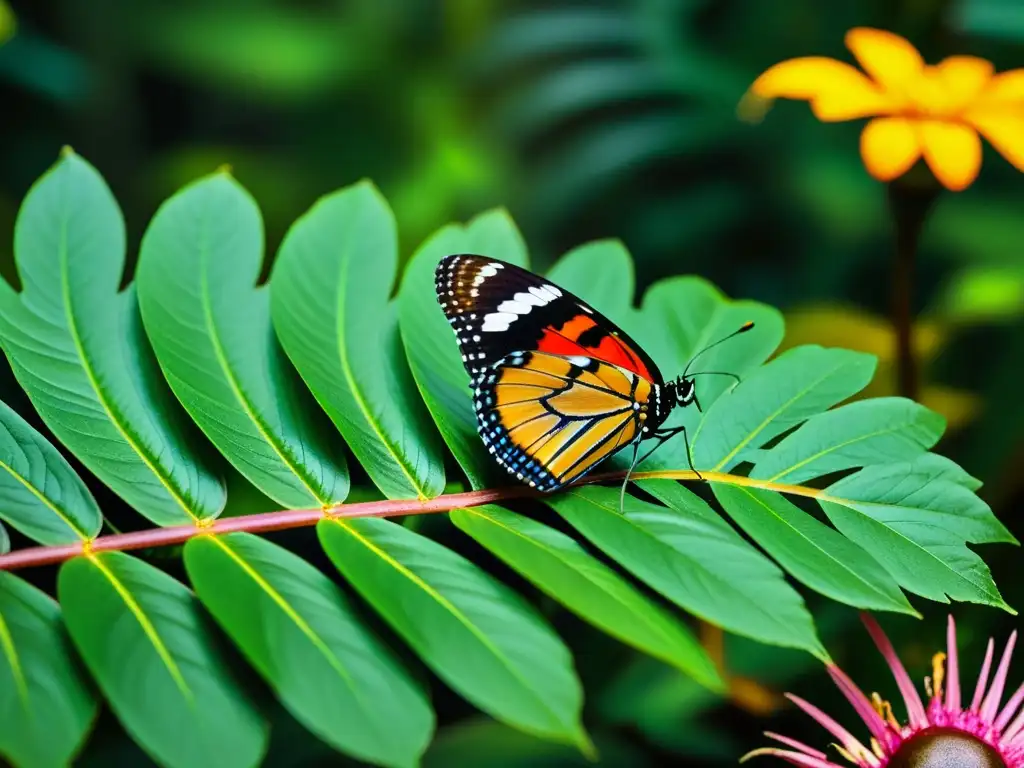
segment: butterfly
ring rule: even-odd
[[[455,334],[470,380],[479,433],[489,453],[512,475],[536,489],[550,493],[576,481],[609,456],[631,445],[635,467],[640,443],[652,437],[658,441],[650,453],[668,439],[682,431],[690,449],[684,426],[663,427],[673,409],[698,403],[689,364],[675,380],[666,381],[654,362],[638,343],[606,317],[571,293],[513,264],[478,255],[460,254],[442,258],[435,271],[436,297]],[[750,323],[705,348],[701,352],[754,326]]]

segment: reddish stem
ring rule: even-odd
[[[0,571],[56,563],[91,552],[132,550],[180,544],[198,535],[237,532],[262,533],[312,525],[324,518],[360,518],[428,514],[540,494],[528,486],[473,491],[440,496],[429,500],[385,500],[339,505],[326,508],[284,510],[219,519],[205,526],[187,525],[159,528],[99,537],[91,541],[65,545],[33,547],[0,555]],[[606,475],[593,477],[592,482],[610,477]]]
[[[534,498],[546,495],[523,485],[443,495],[429,500],[384,500],[340,505],[324,508],[285,510],[219,519],[204,525],[182,525],[99,537],[90,541],[64,545],[33,547],[0,555],[0,571],[57,563],[71,558],[96,552],[132,550],[179,544],[199,535],[239,532],[262,533],[312,525],[323,519],[386,517],[435,513],[521,498]],[[631,473],[634,481],[646,479],[697,480],[765,489],[791,495],[828,499],[823,491],[805,486],[791,485],[707,470],[697,473],[687,470],[652,470]],[[580,485],[623,480],[626,472],[612,472],[589,477],[573,485]]]

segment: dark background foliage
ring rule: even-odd
[[[787,313],[787,346],[813,341],[879,354],[879,375],[866,395],[893,393],[893,338],[886,321],[892,241],[882,186],[868,178],[857,155],[857,124],[821,125],[799,104],[778,104],[760,126],[737,121],[735,104],[758,72],[784,57],[815,54],[843,57],[842,34],[853,25],[878,26],[906,34],[933,60],[953,52],[983,55],[1002,69],[1024,66],[1024,10],[1016,0],[547,0],[25,0],[11,4],[17,30],[0,51],[0,273],[14,281],[10,235],[17,206],[29,186],[68,143],[101,170],[126,212],[131,266],[142,232],[161,201],[183,184],[226,163],[263,207],[269,253],[274,253],[286,229],[318,196],[368,176],[395,206],[404,257],[428,232],[494,205],[506,205],[523,230],[537,267],[544,267],[568,247],[596,237],[620,237],[636,257],[639,288],[669,274],[700,273],[732,295],[770,302]],[[1017,536],[1024,534],[1018,511],[1024,496],[1024,412],[1018,398],[1024,342],[1024,178],[989,150],[980,180],[965,193],[942,198],[925,230],[914,298],[924,384],[921,399],[951,422],[940,449],[985,482],[982,495]],[[728,665],[762,685],[740,703],[718,700],[656,663],[642,660],[568,615],[552,611],[554,624],[573,649],[589,695],[587,715],[606,765],[732,765],[769,728],[824,746],[829,737],[768,693],[791,689],[843,716],[852,715],[810,656],[728,640]],[[439,684],[432,686],[441,726],[427,766],[583,765],[582,758],[487,722]],[[811,599],[824,642],[864,689],[897,693],[850,609]],[[919,599],[926,620],[886,619],[915,679],[925,674],[942,637],[945,613]],[[277,710],[269,766],[339,764],[341,759]],[[967,671],[977,667],[987,635],[1006,636],[1016,620],[993,609],[957,605]],[[144,758],[105,711],[81,765],[143,765]],[[985,554],[1009,604],[1024,606],[1024,585],[1015,548],[995,548]],[[266,509],[273,505],[235,477],[228,514]],[[327,565],[308,529],[274,537],[321,568]],[[138,526],[110,492],[92,487],[112,521]],[[27,416],[32,411],[7,371],[0,397]],[[444,543],[474,555],[473,547],[437,526]],[[176,552],[162,551],[157,562],[180,575]],[[520,590],[534,594],[507,570],[494,569]],[[31,578],[49,588],[53,574],[41,568]]]

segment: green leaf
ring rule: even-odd
[[[638,48],[644,44],[643,28],[627,23],[624,9],[578,6],[519,13],[504,20],[495,30],[487,46],[480,50],[477,62],[482,72],[498,78],[505,71],[535,66],[554,56],[583,55],[595,51]]]
[[[825,656],[802,598],[785,582],[781,571],[734,532],[704,502],[675,482],[643,482],[639,486],[657,497],[671,508],[667,508],[626,496],[624,513],[620,511],[618,490],[587,486],[544,500],[584,536],[646,584],[685,609],[713,624],[767,643],[809,650],[821,657]]]
[[[194,420],[232,465],[259,489],[282,505],[293,507],[319,506],[343,500],[349,488],[343,455],[318,422],[317,409],[278,345],[271,325],[268,289],[254,287],[261,268],[263,243],[262,224],[258,208],[246,191],[223,171],[187,186],[161,206],[143,238],[137,274],[139,301],[146,330],[171,388]]]
[[[942,416],[908,399],[896,397],[885,397],[856,401],[835,409],[813,416],[771,449],[760,454],[749,477],[781,483],[798,484],[826,474],[858,467],[907,461],[923,453],[937,442],[946,425]]]
[[[469,378],[463,366],[455,337],[437,301],[434,285],[434,271],[439,261],[448,254],[477,253],[526,267],[527,260],[525,245],[514,223],[503,210],[494,210],[476,217],[467,226],[449,225],[431,236],[417,251],[406,268],[398,299],[402,337],[415,381],[444,440],[475,488],[486,488],[508,478],[483,448],[477,431],[470,393]]]
[[[8,573],[0,572],[0,754],[16,765],[44,768],[69,764],[91,728],[98,705],[72,659],[61,623],[59,607],[51,598],[36,588]]]
[[[781,314],[772,307],[752,301],[728,299],[708,281],[698,277],[685,276],[665,279],[654,284],[645,294],[641,310],[634,314],[626,328],[654,359],[665,377],[670,379],[681,374],[694,355],[741,327],[745,322],[754,322],[754,329],[709,349],[694,361],[691,372],[720,371],[743,376],[766,360],[783,339],[783,322]],[[681,436],[668,442],[641,465],[645,468],[688,468],[688,461],[684,441]],[[731,384],[731,377],[718,375],[698,375],[694,380],[698,399],[705,413]],[[703,415],[695,407],[676,409],[665,426],[686,425],[691,440]]]
[[[782,315],[772,307],[754,301],[729,299],[708,281],[696,276],[679,276],[658,281],[645,292],[641,308],[642,326],[637,329],[638,336],[668,378],[678,375],[697,352],[738,329],[748,322],[754,322],[753,329],[703,353],[693,366],[692,371],[727,371],[741,376],[765,361],[782,341],[784,329]],[[730,385],[729,377],[700,376],[695,381],[702,408],[708,409]]]
[[[913,461],[865,468],[828,487],[818,498],[825,512],[838,529],[873,555],[905,589],[932,600],[948,602],[947,598],[992,605],[1010,610],[1000,595],[985,564],[965,543],[1018,542],[967,484],[970,478],[952,462],[934,454],[925,454]]]
[[[583,694],[568,650],[554,633],[519,596],[461,556],[393,522],[373,519],[346,521],[331,519],[318,522],[318,535],[328,555],[347,580],[374,607],[444,681],[473,704],[499,720],[533,734],[590,750],[589,740],[579,720]]]
[[[628,251],[619,240],[599,240],[590,242],[573,249],[561,257],[547,273],[547,279],[577,295],[610,319],[626,328],[631,318],[635,280],[633,261]]]
[[[92,166],[67,150],[60,161],[31,188],[19,212],[15,233],[15,255],[23,290],[20,295],[0,279],[0,340],[17,378],[50,430],[96,475],[141,514],[158,525],[184,524],[217,516],[226,501],[223,483],[198,457],[190,424],[166,387],[144,335],[133,288],[118,293],[125,261],[125,236],[122,215],[108,187]]]
[[[5,554],[10,551],[10,540],[6,528],[0,523],[0,555]]]
[[[376,485],[390,498],[431,498],[444,489],[443,446],[418,395],[400,342],[396,302],[389,302],[397,270],[397,237],[394,217],[380,193],[367,181],[324,197],[293,225],[282,244],[272,275],[271,307],[275,328],[288,355]]]
[[[452,511],[451,518],[457,526],[554,599],[610,635],[674,666],[713,690],[723,690],[723,684],[712,661],[688,629],[660,606],[651,601],[615,572],[590,555],[569,536],[531,519],[493,506],[488,505]]]
[[[185,565],[198,596],[280,698],[287,709],[314,734],[336,748],[359,759],[386,766],[414,766],[429,743],[434,724],[433,713],[426,698],[382,644],[365,630],[336,585],[303,559],[274,544],[246,532],[194,538],[185,546]]]
[[[207,622],[191,592],[178,581],[142,561],[117,551],[68,560],[58,574],[58,593],[68,632],[113,710],[130,736],[157,761],[166,766],[255,766],[261,761],[268,734],[256,711],[228,676],[225,660],[216,652]]]
[[[4,403],[0,402],[0,518],[28,537],[44,545],[55,545],[79,542],[97,536],[102,526],[102,515],[88,488],[63,457],[47,440]],[[5,531],[0,536],[0,552],[5,551],[4,544],[9,547]]]
[[[728,396],[717,399],[691,436],[691,447],[696,468],[714,471],[727,471],[745,459],[744,452],[758,448],[774,437],[851,396],[867,385],[874,372],[876,361],[871,355],[840,349],[825,349],[815,344],[792,349],[752,373],[734,388]]]
[[[485,717],[480,716],[461,719],[446,727],[440,732],[423,760],[423,768],[462,768],[468,766],[475,768],[593,768],[598,765],[602,768],[651,768],[654,764],[647,758],[643,745],[630,742],[625,735],[612,732],[595,734],[596,747],[600,755],[599,762],[576,751],[570,746],[545,741]]]
[[[815,590],[835,600],[867,610],[886,610],[918,615],[889,574],[867,551],[806,513],[775,492],[720,483],[712,483],[714,494],[724,509],[741,528],[776,560],[795,578]]]

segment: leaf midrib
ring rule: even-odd
[[[515,666],[509,662],[504,653],[494,645],[488,636],[480,631],[461,610],[417,574],[374,543],[363,536],[349,524],[334,518],[328,518],[388,564],[392,566],[396,571],[422,590],[444,608],[477,639],[480,644],[502,663],[511,675],[541,705],[537,708],[547,711],[556,723],[562,722],[557,713],[548,706],[544,698],[538,695],[523,677]]]
[[[847,572],[857,581],[870,588],[875,593],[884,598],[887,596],[841,561],[837,559],[829,552],[817,544],[810,538],[759,498],[748,489],[741,486],[733,486],[741,493],[747,496],[756,504],[764,509],[767,513],[814,549],[824,555],[829,561],[834,563]]]
[[[835,372],[847,364],[844,360],[830,368],[822,375],[811,382],[807,386],[796,393],[788,400],[782,404],[745,437],[724,457],[709,471],[718,471],[733,458],[752,440],[781,414],[823,381],[835,374]],[[701,429],[707,420],[703,418],[695,433],[691,448],[695,448]]]
[[[539,542],[519,531],[481,513],[475,508],[463,508],[463,510],[497,526],[530,544],[536,548],[552,556],[571,570],[580,575],[592,584],[597,584],[579,570],[570,565],[566,560],[554,553],[554,550],[546,548]],[[664,628],[651,623],[648,617],[641,613],[634,610],[617,594],[601,589],[602,593],[610,597],[617,603],[628,610],[632,614],[641,620],[644,625],[654,632],[670,647],[674,646],[672,639],[665,633]],[[616,633],[615,627],[608,627],[612,633]],[[626,634],[620,634],[620,639],[627,639]]]
[[[872,523],[884,528],[905,542],[909,543],[916,549],[925,553],[950,573],[959,579],[973,586],[983,594],[989,594],[989,590],[982,585],[973,581],[963,574],[955,570],[942,560],[939,556],[923,545],[915,541],[890,525],[869,515],[856,506],[859,505],[898,509],[916,509],[912,507],[906,507],[879,502],[862,501],[831,496],[823,494],[817,498],[820,503],[830,502],[851,510],[861,515]],[[960,547],[970,552],[972,551],[961,542]],[[1002,602],[997,592],[996,597]]]
[[[336,301],[335,331],[339,364],[346,382],[356,404],[364,418],[406,478],[411,488],[416,492],[419,499],[423,500],[427,498],[425,490],[410,470],[377,422],[363,395],[360,387],[354,376],[348,356],[347,339],[344,326],[345,312],[345,297],[346,279],[351,259],[342,257],[341,261]]]
[[[574,497],[583,500],[607,513],[620,518],[632,526],[634,530],[641,532],[644,536],[654,541],[659,547],[663,547],[691,562],[695,559],[659,539],[656,535],[622,515],[615,510],[591,499],[584,495],[573,493]],[[702,566],[702,571],[712,577],[717,583],[725,585],[732,592],[737,593],[740,591],[728,583],[723,581],[712,571]],[[686,607],[691,613],[706,621],[722,623],[720,619],[713,619],[691,607]],[[805,649],[809,647],[803,644],[797,645],[791,640],[787,640],[791,647]],[[776,622],[775,626],[780,627],[784,630],[788,630],[788,625],[783,622]],[[780,640],[776,639],[771,642],[782,644]]]
[[[87,541],[91,538],[75,524],[72,521],[61,509],[17,471],[7,463],[0,459],[0,469],[5,470],[48,508],[83,541]]]
[[[779,482],[781,478],[794,472],[809,463],[838,450],[858,442],[882,435],[899,432],[910,423],[905,421],[900,424],[899,428],[894,427],[886,428],[863,434],[851,439],[830,446],[792,465],[768,479],[769,482]]]
[[[186,701],[193,706],[195,702],[193,692],[187,683],[172,654],[163,641],[149,617],[128,589],[102,561],[101,557],[94,554],[90,554],[85,557],[109,582],[138,623]]]
[[[122,417],[108,401],[92,366],[91,360],[87,354],[79,332],[71,298],[69,267],[68,226],[66,216],[60,222],[59,253],[59,271],[61,282],[61,291],[69,333],[87,379],[95,394],[109,421],[121,436],[193,522],[199,522],[202,518],[194,513],[162,470],[162,466],[152,460],[132,436],[122,423]],[[115,293],[114,301],[121,300],[122,294]]]
[[[350,690],[360,709],[367,713],[372,713],[373,709],[368,706],[345,666],[321,637],[272,585],[235,550],[219,536],[207,536],[210,540],[223,550],[238,566],[272,601],[285,614],[320,653],[343,681],[346,687]],[[367,721],[376,726],[376,721],[370,716]]]
[[[28,687],[18,652],[8,625],[2,613],[0,613],[0,646],[8,660],[18,693],[18,697],[25,714],[31,718],[31,706]]]
[[[307,490],[312,498],[323,505],[329,504],[332,500],[313,487],[311,479],[306,477],[284,446],[280,444],[276,434],[265,425],[242,388],[226,355],[213,314],[212,299],[210,295],[207,267],[209,252],[207,235],[208,217],[204,216],[202,220],[200,243],[200,292],[204,323],[207,328],[216,359],[233,394],[241,406],[246,415],[255,426],[259,434],[278,456],[285,465]]]

